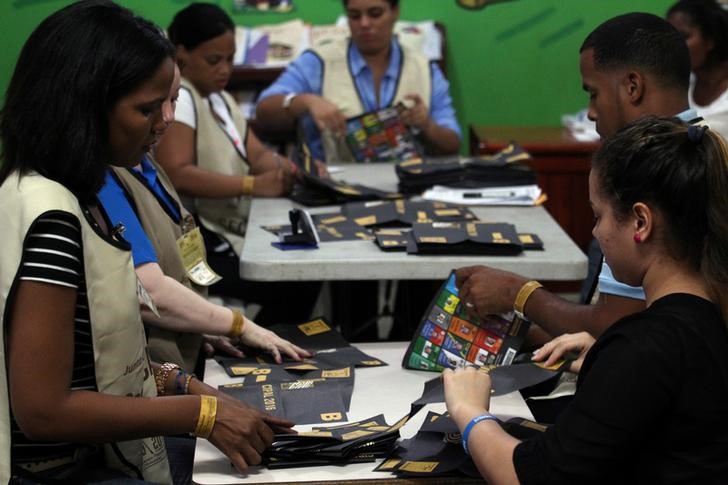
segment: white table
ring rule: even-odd
[[[421,396],[424,383],[438,374],[430,372],[406,370],[401,367],[401,361],[408,342],[380,342],[374,343],[355,344],[361,350],[386,362],[389,366],[357,369],[350,410],[348,417],[352,422],[383,413],[388,423],[392,424],[410,411],[410,404]],[[197,439],[193,475],[193,482],[199,484],[284,483],[310,481],[322,481],[341,482],[349,480],[385,479],[395,476],[389,473],[372,471],[382,460],[372,463],[359,463],[342,466],[323,466],[270,470],[260,467],[252,467],[247,475],[243,476],[237,473],[225,456],[206,440]],[[491,401],[491,412],[503,419],[515,417],[533,418],[519,392],[514,393],[495,397]],[[430,404],[415,415],[401,430],[402,438],[412,437],[420,427],[428,410],[444,412],[445,404]],[[242,380],[228,377],[223,368],[213,360],[208,360],[205,374],[207,383],[213,386]],[[299,426],[297,430],[308,430],[311,426]]]
[[[245,242],[240,260],[241,278],[258,281],[386,280],[436,280],[445,278],[452,269],[468,265],[483,264],[525,275],[538,280],[580,280],[587,275],[587,258],[551,217],[543,207],[473,207],[473,212],[483,221],[513,223],[519,232],[535,233],[543,240],[545,251],[526,251],[516,256],[432,256],[409,255],[403,252],[383,252],[372,241],[345,241],[321,243],[318,250],[279,250],[270,244],[277,238],[261,228],[262,225],[288,224],[288,211],[293,207],[301,207],[287,199],[277,198],[271,199],[255,198],[252,203]],[[360,183],[388,191],[397,191],[393,164],[366,164],[361,165],[347,165],[342,173],[334,176],[352,183]],[[311,214],[335,211],[333,207],[310,209]]]

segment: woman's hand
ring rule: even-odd
[[[255,175],[253,190],[253,195],[264,197],[277,197],[285,195],[291,191],[295,177],[294,173],[290,167],[282,167],[274,169]]]
[[[236,347],[234,342],[229,337],[220,335],[203,335],[203,352],[208,357],[212,357],[215,353],[219,353],[233,357],[244,358],[245,354],[240,349]]]
[[[330,178],[330,177],[326,163],[320,160],[314,160],[314,165],[316,169],[317,173],[320,178]]]
[[[442,374],[446,404],[449,412],[453,419],[458,423],[462,421],[466,422],[474,416],[482,414],[488,411],[491,391],[491,379],[488,373],[472,367],[454,369],[445,369]]]
[[[564,334],[554,339],[535,351],[533,355],[532,360],[539,362],[544,362],[545,366],[550,366],[562,359],[567,352],[577,352],[579,357],[570,364],[570,371],[575,373],[579,372],[585,356],[596,340],[587,331],[574,334]]]
[[[311,353],[303,349],[280,337],[272,331],[263,328],[247,318],[242,335],[240,337],[241,342],[251,347],[260,348],[265,350],[272,355],[277,363],[282,363],[282,354],[296,361],[300,361],[304,358],[311,357]]]
[[[217,399],[217,412],[214,426],[208,440],[225,454],[230,459],[237,470],[243,474],[249,466],[261,463],[261,454],[272,442],[274,433],[280,428],[289,429],[294,423],[283,419],[270,416],[232,399]]]
[[[330,131],[336,136],[343,137],[346,133],[346,119],[337,106],[322,97],[314,95],[299,96],[304,98],[306,110],[312,117],[316,125],[321,132]]]
[[[421,130],[425,130],[431,121],[428,108],[427,108],[422,99],[418,94],[410,94],[405,96],[405,99],[409,100],[410,107],[403,111],[400,115],[401,121],[407,125],[415,127]]]

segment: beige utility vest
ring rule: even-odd
[[[122,244],[102,235],[89,224],[76,198],[63,186],[37,174],[30,174],[20,177],[15,173],[7,178],[0,188],[0,227],[4,228],[3,249],[0,253],[0,312],[3,316],[3,328],[8,329],[6,309],[8,296],[14,286],[22,259],[23,243],[32,224],[40,215],[54,211],[64,211],[75,215],[80,220],[84,271],[92,330],[96,383],[99,392],[112,395],[153,397],[157,395],[155,383],[146,352],[146,343],[140,315],[135,276],[130,251]],[[172,483],[163,438],[153,437],[144,439],[105,444],[106,464],[137,478],[140,471],[144,480],[162,483]],[[11,470],[11,437],[4,332],[1,332],[0,367],[0,483],[7,483]]]
[[[190,92],[193,100],[196,118],[195,163],[200,168],[222,174],[240,176],[242,186],[242,177],[248,174],[249,168],[247,161],[235,147],[213,112],[209,102],[203,99],[199,93],[189,81],[182,79],[182,87]],[[237,255],[241,255],[251,200],[249,196],[230,198],[196,198],[194,204],[198,216],[205,227],[223,237],[231,244]],[[244,145],[247,138],[247,123],[232,97],[227,92],[220,92]]]
[[[159,266],[165,275],[181,283],[199,294],[203,297],[207,297],[207,288],[193,284],[189,279],[179,253],[177,241],[183,234],[195,228],[194,218],[184,208],[165,171],[155,162],[150,160],[157,172],[158,180],[180,212],[181,217],[178,224],[173,214],[169,213],[166,203],[157,197],[140,172],[133,173],[130,169],[112,167],[113,173],[133,202],[135,212],[147,236],[154,248]],[[202,342],[202,335],[194,333],[177,332],[161,328],[157,326],[147,325],[148,348],[151,360],[155,362],[172,362],[182,366],[189,374],[194,371]]]
[[[349,42],[332,42],[312,50],[315,54],[319,56],[323,63],[322,72],[322,97],[338,106],[345,118],[355,117],[365,112],[353,77],[349,67],[348,58],[349,48],[357,48]],[[425,106],[429,111],[432,89],[431,72],[428,58],[401,45],[401,61],[398,80],[394,98],[389,106],[393,106],[405,99],[407,94],[418,94],[423,100]],[[344,139],[334,137],[329,131],[321,133],[323,147],[327,162],[332,163],[343,161],[351,162],[355,161]]]

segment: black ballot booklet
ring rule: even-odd
[[[401,194],[381,190],[360,184],[350,184],[344,181],[338,181],[328,177],[321,177],[307,145],[302,144],[299,150],[299,156],[297,162],[299,169],[300,180],[294,187],[290,195],[291,200],[307,206],[316,206],[340,204],[350,201],[383,200],[391,200],[403,198]]]
[[[230,377],[243,378],[238,382],[219,386],[219,390],[270,414],[288,419],[300,424],[346,421],[353,390],[356,367],[368,367],[385,366],[386,363],[352,346],[322,317],[296,325],[280,325],[269,327],[281,337],[311,352],[313,356],[300,361],[286,359],[280,364],[276,363],[271,356],[256,349],[245,349],[246,358],[220,357],[216,358]]]
[[[407,247],[408,254],[460,254],[513,256],[522,252],[524,247],[514,225],[507,223],[495,223],[475,221],[467,222],[445,222],[413,223],[412,231],[408,233],[409,241]]]
[[[513,315],[493,315],[483,319],[471,316],[467,313],[465,305],[459,298],[459,292],[455,284],[455,274],[453,270],[433,299],[417,329],[403,359],[402,365],[406,368],[433,371],[441,371],[446,368],[452,368],[470,363],[478,366],[493,365],[508,365],[512,363],[523,343],[530,323]]]
[[[405,416],[393,425],[388,425],[381,414],[358,422],[332,426],[314,426],[311,431],[294,434],[279,434],[274,436],[273,443],[263,452],[263,464],[271,469],[278,468],[369,462],[388,455],[392,450],[400,435],[399,430],[407,421],[410,416]]]
[[[400,199],[392,201],[382,201],[350,202],[342,205],[341,213],[361,226],[370,227],[397,226],[395,227],[410,226],[415,223],[475,221],[477,218],[470,209],[434,201],[416,201]]]
[[[374,231],[374,241],[381,250],[389,252],[403,251],[407,251],[409,245],[416,249],[416,242],[413,242],[410,235],[412,229],[388,228],[381,228]],[[538,235],[531,233],[518,233],[518,239],[524,250],[544,250],[543,242]]]
[[[481,476],[472,460],[465,452],[462,446],[462,438],[457,426],[448,414],[440,414],[429,411],[415,437],[399,441],[392,453],[374,470],[393,473],[399,478],[417,478],[447,476],[455,476],[477,478]],[[521,418],[512,418],[504,422],[497,421],[504,431],[520,440],[534,437],[546,431],[547,426]]]

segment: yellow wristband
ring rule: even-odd
[[[533,280],[526,283],[520,288],[515,299],[514,306],[514,311],[517,316],[522,319],[526,320],[524,312],[524,308],[526,303],[528,299],[535,290],[542,287],[542,284],[537,281]]]
[[[240,311],[236,309],[232,309],[233,315],[233,319],[232,324],[227,336],[234,339],[238,338],[242,335],[245,322],[243,315]]]
[[[242,193],[244,195],[252,195],[253,193],[255,176],[245,176],[243,177],[242,186],[243,184]]]
[[[215,423],[217,408],[217,397],[206,395],[201,395],[200,408],[196,426],[193,435],[197,437],[208,438],[211,434]]]

